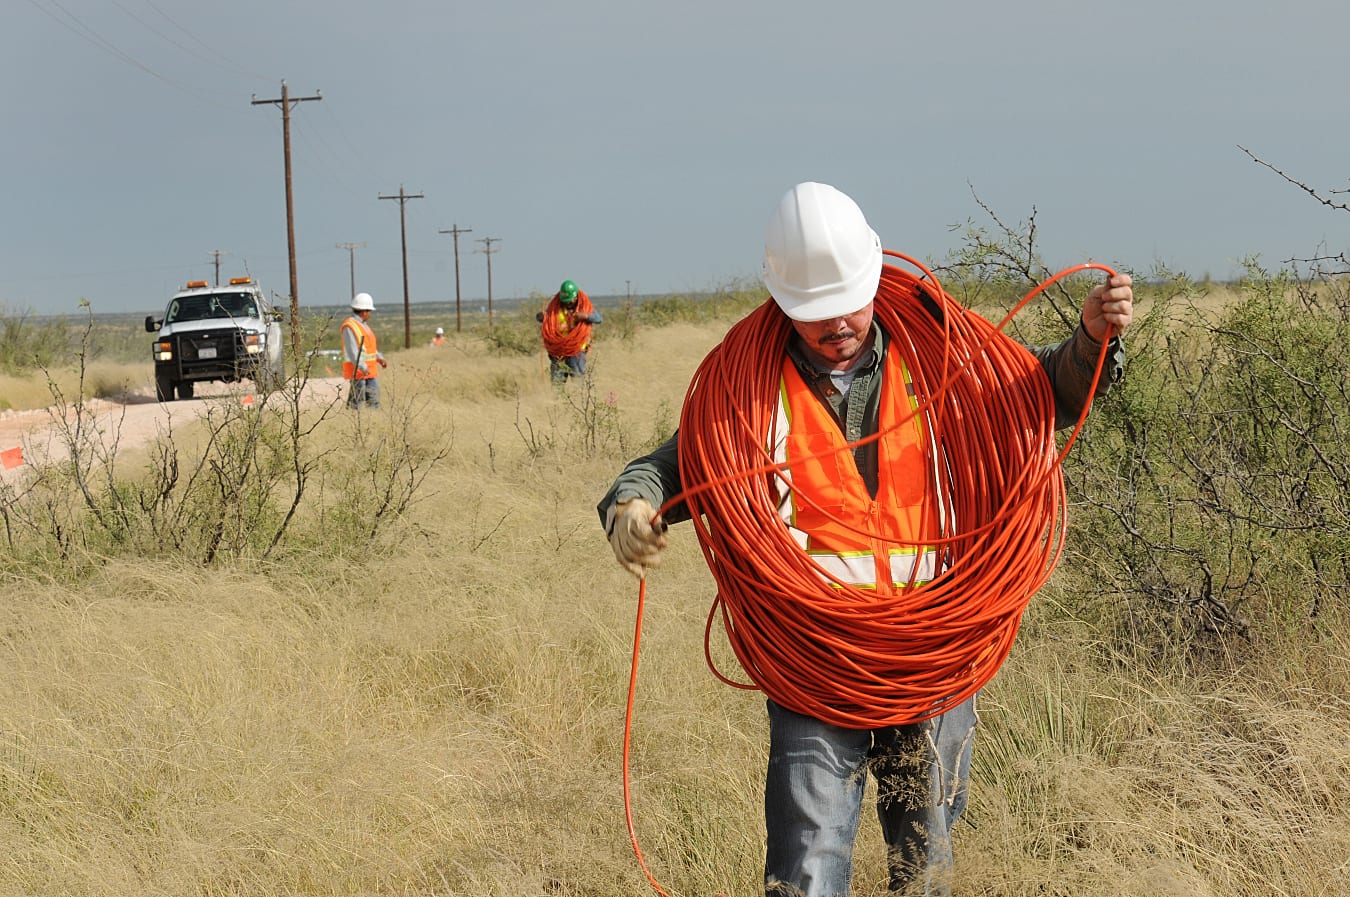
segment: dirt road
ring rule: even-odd
[[[141,448],[171,427],[181,426],[201,415],[214,403],[225,401],[251,403],[255,396],[251,382],[233,384],[211,383],[198,384],[194,399],[160,403],[148,392],[130,393],[116,400],[90,399],[84,404],[85,420],[105,435],[105,444],[115,444],[119,450]],[[0,412],[0,479],[12,480],[22,476],[24,467],[47,460],[64,459],[68,453],[60,435],[61,408],[49,408],[41,410]],[[342,378],[310,379],[305,386],[304,400],[315,405],[346,395]],[[66,408],[66,420],[73,420],[73,409]]]

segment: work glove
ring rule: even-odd
[[[608,530],[610,544],[620,564],[631,573],[640,579],[644,578],[648,569],[660,566],[662,550],[669,544],[666,535],[667,524],[656,515],[656,511],[649,502],[639,497],[619,502],[610,508]]]

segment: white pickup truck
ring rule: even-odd
[[[156,397],[161,402],[192,398],[196,381],[234,382],[250,378],[261,391],[276,388],[285,380],[281,315],[268,301],[262,289],[249,277],[236,277],[226,285],[211,286],[205,281],[191,281],[171,298],[161,319],[148,315],[145,321],[146,332],[157,333],[152,349],[155,368]]]

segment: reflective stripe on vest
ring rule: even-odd
[[[358,317],[352,316],[343,321],[342,328],[354,330],[358,346],[358,359],[348,359],[345,355],[345,338],[344,341],[343,376],[345,380],[360,379],[373,379],[378,376],[377,351],[377,340],[373,329]]]
[[[871,552],[833,553],[807,550],[808,555],[830,580],[862,588],[874,588],[877,568],[875,556]],[[909,587],[912,575],[915,585],[927,583],[937,576],[938,552],[930,547],[919,557],[917,575],[915,571],[915,554],[913,549],[901,549],[893,549],[889,552],[890,580],[896,588]]]
[[[782,500],[778,510],[800,548],[812,559],[826,582],[875,589],[882,582],[887,592],[931,581],[940,573],[939,552],[932,543],[940,535],[944,509],[931,484],[937,480],[928,466],[930,432],[913,412],[917,406],[909,373],[893,345],[885,354],[879,409],[878,488],[875,500],[870,495],[833,413],[804,381],[791,359],[785,359],[780,384],[780,399],[773,432],[774,460],[788,466],[776,479]]]

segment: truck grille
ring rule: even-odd
[[[181,358],[186,362],[201,361],[229,361],[243,355],[241,342],[236,331],[212,331],[192,334],[184,334],[180,343]]]

